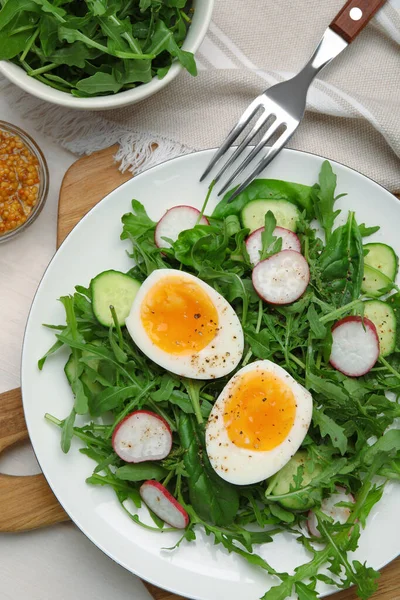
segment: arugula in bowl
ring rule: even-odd
[[[45,0],[25,0],[18,2],[11,0],[0,0],[0,60],[10,60],[25,69],[30,76],[47,85],[76,97],[83,98],[113,94],[150,82],[153,77],[163,78],[169,70],[173,60],[177,60],[191,75],[196,75],[196,65],[193,54],[181,49],[191,22],[192,0],[59,0],[52,2]]]

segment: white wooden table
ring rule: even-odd
[[[71,522],[55,527],[24,534],[0,534],[0,600],[64,600],[67,596],[77,600],[95,599],[100,600],[150,600],[150,596],[138,579],[104,555]],[[24,121],[0,96],[0,119],[16,124],[33,135],[45,154],[50,169],[50,192],[46,205],[38,219],[28,230],[10,242],[0,245],[0,393],[19,386],[20,380],[20,356],[25,325],[32,299],[43,273],[55,250],[58,193],[63,175],[75,159],[73,155],[48,141],[31,129],[28,118]],[[36,473],[39,469],[29,445],[15,449],[0,459],[0,471],[11,474],[26,475]]]

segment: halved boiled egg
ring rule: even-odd
[[[206,429],[206,448],[212,466],[219,476],[230,483],[241,485],[253,484],[272,476],[286,464],[299,448],[308,430],[312,415],[312,396],[307,390],[293,379],[285,369],[268,360],[254,362],[239,370],[226,385],[216,401],[210,414]]]
[[[126,322],[127,329],[135,343],[151,360],[172,373],[195,379],[210,379],[224,376],[232,371],[238,364],[242,356],[244,343],[242,327],[236,313],[228,302],[210,286],[195,276],[178,270],[168,269],[160,269],[152,272],[139,289]]]

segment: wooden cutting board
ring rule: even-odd
[[[117,148],[113,147],[80,159],[70,167],[65,176],[60,191],[57,233],[57,248],[59,246],[78,221],[98,202],[114,189],[132,177],[130,173],[122,174],[118,169],[113,157]],[[67,521],[69,517],[58,503],[43,475],[27,476],[13,476],[0,474],[0,532],[22,532]],[[15,389],[0,395],[0,453],[12,445],[29,438],[23,414],[20,389]],[[373,600],[400,600],[400,557],[383,570],[380,582],[379,591],[373,596]],[[145,583],[155,600],[185,600],[180,597]],[[351,589],[331,596],[331,600],[357,600],[355,590]],[[393,527],[398,527],[398,523],[393,523]]]

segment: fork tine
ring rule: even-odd
[[[228,168],[232,165],[241,154],[260,130],[261,128],[272,115],[264,111],[264,112],[257,121],[250,133],[249,133],[236,149],[230,158],[226,162],[222,167],[218,174],[214,177],[214,181],[217,182]]]
[[[297,128],[297,125],[291,128],[287,128],[273,145],[270,149],[265,157],[259,161],[253,172],[245,179],[234,192],[230,197],[228,203],[232,201],[236,197],[261,173],[283,148],[292,136]]]
[[[216,164],[241,133],[262,105],[257,97],[246,109],[221,146],[212,158],[204,172],[200,178],[200,182],[202,182]]]
[[[237,177],[257,155],[264,147],[268,141],[280,126],[284,124],[283,122],[276,119],[271,125],[263,136],[259,143],[255,146],[249,154],[239,166],[233,174],[227,181],[221,189],[217,196],[219,196],[224,193],[231,184]]]

